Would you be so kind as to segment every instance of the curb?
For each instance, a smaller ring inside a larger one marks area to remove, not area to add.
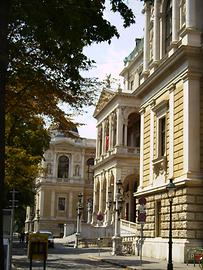
[[[122,267],[127,270],[135,270],[137,269],[131,266],[125,266],[127,265],[120,263],[122,262],[112,262],[112,260],[108,259],[101,258],[92,256],[87,256],[90,258],[95,260],[104,262],[109,263],[109,264],[118,266]]]

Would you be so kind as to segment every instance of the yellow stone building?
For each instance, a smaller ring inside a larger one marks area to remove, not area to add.
[[[103,226],[113,224],[114,220],[112,201],[115,201],[116,191],[116,181],[121,179],[123,190],[124,202],[121,217],[121,227],[128,226],[136,236],[140,236],[140,225],[137,220],[138,210],[138,200],[142,197],[146,197],[146,221],[144,225],[144,236],[143,255],[167,260],[168,252],[169,218],[169,201],[166,190],[169,179],[173,179],[176,189],[172,210],[173,252],[173,261],[185,261],[187,247],[203,246],[203,38],[203,0],[158,0],[150,1],[146,0],[144,4],[145,26],[144,39],[136,39],[136,46],[132,53],[125,59],[125,65],[120,75],[124,77],[124,87],[115,92],[108,89],[104,89],[97,104],[94,115],[97,120],[97,138],[94,183],[94,197],[93,224],[97,223],[96,217],[99,212],[104,215]]]
[[[64,223],[65,225],[65,233],[67,236],[76,232],[77,205],[79,192],[83,194],[83,203],[84,207],[83,214],[83,222],[87,221],[87,204],[89,199],[92,199],[93,193],[93,169],[95,154],[95,139],[80,138],[78,132],[74,131],[75,138],[66,137],[55,130],[51,130],[51,140],[49,149],[44,154],[44,159],[42,165],[44,172],[36,181],[36,187],[35,206],[32,210],[29,206],[27,209],[25,225],[25,232],[40,230],[47,230],[53,232],[54,236],[59,237],[64,236]]]

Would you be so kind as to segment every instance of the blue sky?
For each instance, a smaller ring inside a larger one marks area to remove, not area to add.
[[[142,13],[143,6],[143,2],[140,2],[140,0],[126,0],[126,2],[132,9],[136,17],[136,23],[128,28],[122,28],[122,20],[119,14],[112,14],[108,9],[105,13],[105,18],[107,19],[116,26],[118,30],[120,35],[120,39],[113,38],[110,45],[106,42],[98,44],[94,44],[84,49],[84,53],[90,58],[96,60],[96,68],[89,70],[87,76],[90,77],[97,77],[101,80],[105,79],[107,75],[111,74],[113,78],[118,79],[118,83],[120,82],[122,88],[122,79],[119,75],[124,66],[123,61],[126,56],[128,56],[135,46],[135,38],[143,37],[144,17]],[[75,121],[85,124],[85,125],[78,128],[81,137],[90,138],[96,138],[96,121],[93,117],[94,107],[84,108],[86,113],[75,117]]]

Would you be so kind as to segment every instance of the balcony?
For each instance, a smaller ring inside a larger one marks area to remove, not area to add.
[[[140,155],[140,147],[121,146],[115,146],[114,148],[109,150],[105,153],[101,155],[100,156],[100,157],[95,159],[95,164],[99,164],[97,163],[101,162],[114,155],[119,155],[123,156],[123,155],[131,157],[139,157]]]

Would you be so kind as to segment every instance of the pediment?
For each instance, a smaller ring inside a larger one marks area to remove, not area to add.
[[[56,149],[64,149],[68,150],[66,149],[80,148],[82,146],[82,142],[80,143],[77,139],[77,143],[74,139],[67,138],[63,137],[65,138],[61,138],[56,140],[54,140],[50,143],[55,146]]]
[[[115,95],[116,93],[111,90],[107,89],[103,89],[100,96],[98,101],[96,105],[96,106],[93,116],[96,116],[109,102]]]

